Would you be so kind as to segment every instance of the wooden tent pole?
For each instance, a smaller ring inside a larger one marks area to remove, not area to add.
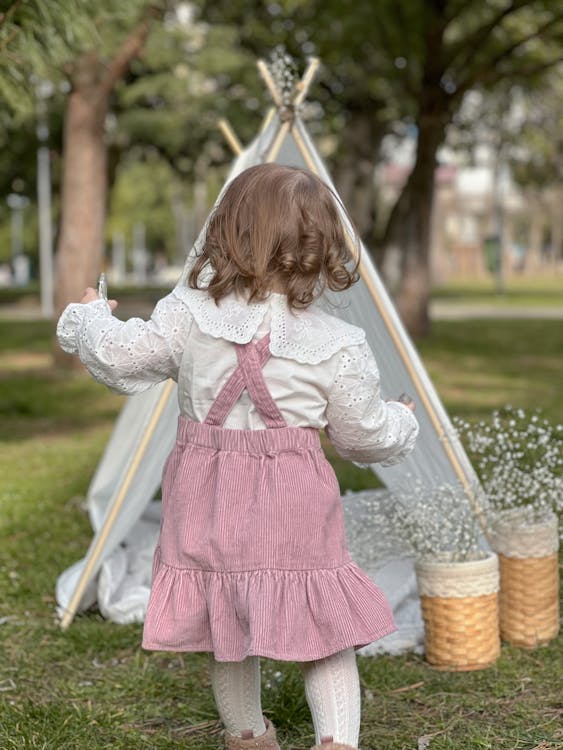
[[[298,109],[305,99],[312,83],[315,75],[320,63],[318,58],[311,58],[302,78],[296,86],[297,93],[290,105],[286,108],[289,113],[288,119],[283,121],[279,130],[267,151],[267,156],[263,157],[266,163],[273,163],[277,158],[285,139],[292,128]],[[278,89],[267,65],[263,60],[259,60],[257,64],[260,71],[275,103],[279,110],[283,110],[284,106],[282,97]]]
[[[393,325],[387,309],[383,306],[371,277],[366,272],[365,268],[360,262],[359,271],[371,297],[379,312],[398,352],[415,386],[417,394],[430,418],[434,428],[457,475],[471,503],[486,537],[490,542],[490,533],[481,508],[476,499],[467,477],[455,453],[431,402],[421,382],[417,371],[409,357],[402,339]],[[290,130],[303,159],[311,172],[319,176],[318,169],[298,128],[294,127],[296,120],[282,124],[265,160],[269,162],[275,161],[285,138]],[[298,86],[299,92],[293,103],[294,107],[300,106],[305,98],[319,64],[319,59],[312,58],[301,82]],[[257,65],[276,104],[281,107],[281,98],[268,68],[264,61],[260,60]],[[343,221],[346,240],[353,258],[357,259],[357,248],[349,229]]]
[[[270,124],[276,112],[277,111],[275,107],[271,107],[268,111],[265,117],[259,132],[262,135]]]
[[[291,129],[291,122],[287,121],[282,123],[275,137],[267,150],[267,154],[264,158],[264,163],[272,163],[276,161],[284,141]]]
[[[175,385],[174,381],[168,380],[165,385],[153,411],[151,418],[119,489],[118,493],[97,535],[96,543],[88,552],[86,563],[70,601],[65,611],[60,624],[63,630],[67,628],[73,620],[90,579],[99,561],[104,545],[124,502],[136,472],[146,452],[150,440],[162,415],[166,405]]]
[[[372,299],[415,386],[417,394],[428,414],[441,443],[477,517],[482,530],[488,542],[492,543],[491,534],[482,509],[455,452],[443,429],[442,425],[424,388],[417,371],[409,357],[403,342],[391,320],[388,311],[382,303],[371,277],[367,274],[360,258],[359,271],[362,279],[365,284]],[[320,177],[319,171],[298,128],[293,126],[291,131],[298,149],[310,171]],[[353,258],[358,259],[357,248],[348,226],[342,221],[347,243]]]
[[[293,104],[295,108],[300,107],[306,97],[318,69],[320,62],[318,58],[310,58],[308,66],[301,80],[297,85],[298,94],[296,98],[294,99]]]
[[[224,117],[218,120],[217,124],[222,133],[234,154],[238,156],[242,153],[243,147],[230,124]]]
[[[279,92],[269,68],[264,60],[260,59],[257,62],[257,67],[263,79],[275,105],[269,112],[262,130],[264,132],[271,120],[277,109],[278,113],[283,108],[283,101],[280,92]],[[264,157],[264,162],[268,163],[272,162],[276,159],[282,144],[290,129],[290,122],[284,122],[279,129],[269,146]]]
[[[257,67],[268,89],[277,109],[280,109],[283,105],[282,97],[278,89],[268,66],[262,58],[257,61]]]

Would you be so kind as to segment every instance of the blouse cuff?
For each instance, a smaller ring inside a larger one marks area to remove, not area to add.
[[[403,403],[396,401],[387,402],[387,407],[397,412],[397,416],[401,420],[403,437],[403,444],[400,450],[392,456],[380,462],[380,465],[384,467],[390,467],[402,462],[414,449],[419,433],[419,423],[411,409]]]
[[[98,318],[107,318],[112,316],[111,310],[107,302],[101,298],[88,303],[73,303],[68,305],[61,315],[57,324],[56,334],[61,348],[66,352],[70,354],[78,354],[78,335],[85,322]]]

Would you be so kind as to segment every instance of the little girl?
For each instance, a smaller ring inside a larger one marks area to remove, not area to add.
[[[177,381],[180,409],[177,441],[163,472],[161,533],[155,554],[152,589],[144,628],[143,647],[150,650],[210,652],[210,679],[229,750],[279,750],[273,725],[261,713],[259,657],[298,662],[304,677],[306,695],[312,714],[318,750],[357,749],[360,723],[360,689],[354,650],[394,631],[391,609],[380,591],[351,559],[346,546],[339,484],[320,447],[319,432],[322,428],[341,456],[357,462],[391,464],[401,460],[412,450],[419,427],[409,405],[381,400],[378,370],[363,330],[332,316],[315,304],[325,288],[344,291],[356,281],[332,191],[320,180],[303,169],[261,164],[246,170],[231,182],[209,220],[204,247],[191,270],[188,286],[180,285],[157,304],[150,320],[119,321],[111,313],[117,302],[101,300],[93,289],[87,289],[81,303],[68,305],[57,326],[62,349],[78,355],[95,379],[122,393],[135,393],[169,377]]]

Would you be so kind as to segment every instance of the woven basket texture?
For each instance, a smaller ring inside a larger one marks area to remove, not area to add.
[[[556,553],[559,547],[559,523],[556,514],[551,514],[542,521],[535,523],[528,523],[522,513],[517,511],[511,511],[500,518],[493,530],[493,545],[496,552],[507,557],[533,558],[542,558]]]
[[[474,596],[463,599],[450,599],[435,597],[422,596],[420,600],[424,622],[426,659],[432,667],[451,672],[467,672],[477,669],[484,669],[494,664],[500,652],[500,641],[498,627],[498,593],[482,596]]]
[[[556,553],[543,557],[518,558],[499,555],[501,585],[500,604],[500,630],[502,639],[512,645],[529,648],[544,644],[556,637],[559,631],[559,582],[558,555]]]
[[[434,668],[449,671],[468,671],[486,668],[495,662],[500,652],[499,623],[499,576],[498,559],[495,553],[490,553],[484,558],[462,562],[452,562],[443,557],[435,559],[425,559],[416,563],[416,570],[425,630],[425,652],[428,663]]]
[[[447,671],[469,671],[483,669],[492,665],[500,654],[500,642],[498,625],[499,617],[498,592],[482,596],[461,598],[420,597],[425,629],[425,647],[426,659],[432,667]]]
[[[492,594],[498,591],[500,583],[498,561],[496,554],[491,552],[486,557],[461,562],[453,561],[447,557],[438,555],[434,558],[425,558],[416,562],[416,569],[418,589],[421,596],[452,598],[462,598]]]

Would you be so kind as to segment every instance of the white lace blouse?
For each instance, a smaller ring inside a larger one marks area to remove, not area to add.
[[[323,428],[340,455],[358,463],[391,465],[399,462],[413,449],[419,426],[412,412],[401,403],[384,401],[381,396],[378,368],[363,331],[329,314],[316,305],[298,312],[289,311],[284,295],[272,294],[265,302],[249,304],[231,295],[216,305],[206,292],[179,286],[157,304],[149,321],[133,318],[123,322],[113,316],[105,300],[68,305],[58,322],[57,333],[61,347],[67,352],[77,354],[94,378],[117,392],[129,394],[144,390],[156,383],[171,378],[177,381],[180,412],[192,420],[203,421],[220,389],[236,367],[237,359],[233,342],[246,343],[270,332],[270,348],[272,355],[262,370],[269,389],[288,425]],[[245,391],[226,420],[224,427],[242,429],[262,429],[266,427]]]

